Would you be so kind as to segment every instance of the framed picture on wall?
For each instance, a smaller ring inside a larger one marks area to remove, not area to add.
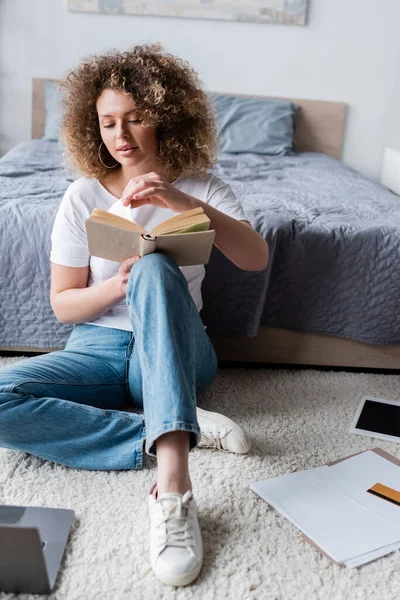
[[[292,25],[306,25],[308,0],[68,0],[68,9],[72,11],[93,12],[111,14],[144,15],[178,17],[198,19],[209,19]]]

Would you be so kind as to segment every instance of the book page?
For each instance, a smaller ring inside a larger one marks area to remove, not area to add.
[[[113,215],[106,211],[99,209],[95,208],[92,212],[89,218],[90,221],[94,221],[98,223],[101,223],[109,227],[116,227],[125,229],[130,231],[134,231],[140,233],[146,233],[145,229],[139,225],[133,222],[119,216]]]
[[[201,207],[184,212],[161,223],[155,227],[149,232],[153,235],[160,235],[172,233],[178,233],[186,231],[191,231],[208,230],[210,225],[210,220]],[[196,226],[196,230],[192,228]]]
[[[132,217],[132,209],[130,205],[126,206],[123,205],[122,200],[118,200],[108,209],[108,213],[121,217],[126,220],[133,223],[139,227],[141,233],[146,233],[146,230],[139,224],[134,221]]]

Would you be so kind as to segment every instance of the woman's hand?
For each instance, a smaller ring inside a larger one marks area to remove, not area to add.
[[[127,283],[129,279],[130,272],[135,263],[142,257],[138,256],[134,256],[127,259],[121,263],[118,274],[114,277],[118,291],[119,296],[121,300],[126,297],[126,293]]]
[[[138,176],[131,179],[125,188],[122,197],[123,206],[131,205],[131,208],[136,208],[148,204],[170,209],[178,213],[186,211],[196,207],[196,202],[194,198],[177,189],[173,186],[163,177],[154,172]]]

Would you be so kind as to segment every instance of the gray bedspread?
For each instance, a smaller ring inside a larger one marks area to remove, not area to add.
[[[256,335],[260,325],[307,332],[321,333],[373,343],[400,343],[398,304],[400,287],[399,261],[400,215],[400,199],[380,186],[359,175],[339,161],[321,154],[302,153],[297,156],[271,157],[252,155],[222,155],[213,171],[232,186],[255,229],[263,235],[270,245],[270,264],[264,272],[242,272],[214,248],[203,287],[204,306],[202,316],[211,336]],[[14,346],[46,348],[64,347],[72,327],[58,323],[49,303],[50,275],[50,235],[57,208],[64,192],[72,180],[62,168],[62,154],[56,142],[34,140],[19,144],[0,160],[0,249],[1,253],[0,290],[0,349]]]

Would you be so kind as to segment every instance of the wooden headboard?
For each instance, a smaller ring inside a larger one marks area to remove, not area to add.
[[[345,103],[338,102],[314,100],[291,98],[279,98],[291,101],[300,106],[296,124],[296,132],[295,147],[297,151],[323,152],[335,158],[341,158],[347,107]],[[33,78],[32,83],[32,138],[40,138],[44,135],[45,115],[44,86],[45,82],[54,80]],[[264,96],[249,95],[234,93],[235,96],[258,98],[267,98]]]

